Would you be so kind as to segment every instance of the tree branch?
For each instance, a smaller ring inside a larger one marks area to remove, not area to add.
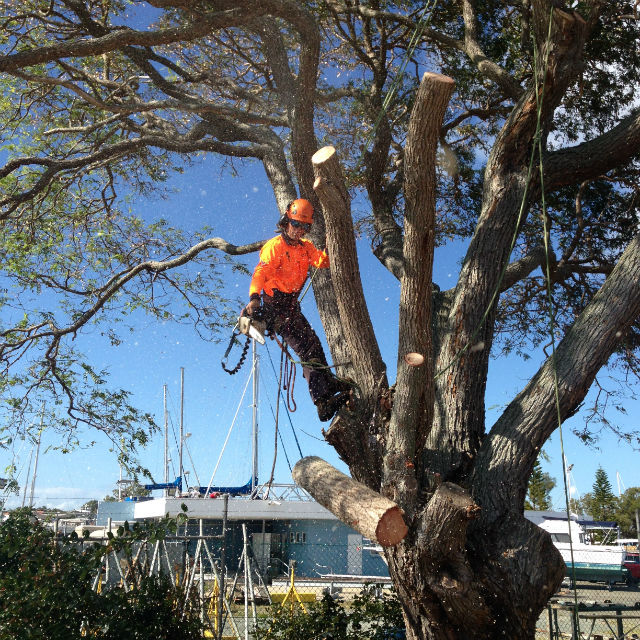
[[[344,334],[348,342],[352,365],[355,370],[358,384],[365,398],[370,399],[376,394],[381,377],[386,379],[385,369],[367,307],[360,276],[348,195],[335,149],[331,147],[324,147],[313,155],[312,162],[316,178],[314,189],[322,205],[326,221],[327,235],[327,249],[330,257],[332,277],[340,319]]]
[[[596,178],[610,171],[612,167],[621,165],[638,155],[640,147],[640,109],[636,109],[616,126],[604,134],[575,146],[546,154],[544,160],[544,173],[545,185],[548,189],[553,190],[578,182]]]
[[[98,55],[117,50],[125,46],[134,46],[149,47],[177,42],[190,41],[207,35],[212,29],[239,25],[246,16],[246,12],[237,11],[225,12],[201,19],[186,27],[162,29],[157,31],[138,31],[125,27],[120,27],[105,35],[84,40],[75,40],[54,45],[40,47],[5,56],[0,56],[0,72],[11,72],[27,67],[50,62],[60,58],[73,58]]]
[[[135,277],[145,272],[158,274],[185,264],[189,262],[202,252],[208,249],[217,249],[231,255],[243,255],[257,251],[261,248],[265,241],[260,241],[245,245],[234,245],[218,237],[205,240],[191,247],[181,255],[165,261],[150,260],[142,262],[113,276],[101,287],[87,292],[87,296],[96,297],[95,301],[90,308],[79,314],[76,320],[66,327],[58,328],[51,324],[43,323],[34,326],[22,328],[18,327],[2,331],[0,335],[5,339],[4,343],[0,343],[0,357],[5,358],[8,353],[13,353],[23,348],[25,344],[45,338],[53,338],[56,345],[64,335],[74,334],[91,320],[120,289]]]
[[[432,73],[425,73],[419,88],[409,123],[405,155],[404,192],[405,199],[403,272],[400,296],[398,369],[394,404],[388,434],[385,456],[383,485],[405,509],[416,500],[417,483],[415,475],[416,449],[422,448],[424,434],[431,426],[433,406],[433,353],[431,330],[432,276],[435,239],[436,155],[442,122],[455,82],[449,77]],[[404,360],[405,355],[414,352],[424,357],[424,365],[410,366]]]
[[[360,532],[364,536],[386,547],[395,546],[407,535],[408,529],[404,521],[402,511],[398,505],[342,473],[318,457],[312,456],[301,459],[294,467],[292,475],[295,482],[310,493],[316,501],[330,511],[343,522]]]
[[[489,355],[493,341],[495,312],[499,297],[499,280],[502,269],[508,262],[514,236],[524,221],[529,203],[536,189],[537,181],[529,176],[528,167],[537,127],[539,110],[543,128],[562,98],[567,87],[579,69],[586,35],[586,24],[576,12],[558,18],[554,9],[554,20],[549,38],[544,44],[541,55],[548,65],[540,64],[537,72],[544,77],[544,93],[539,96],[537,85],[533,83],[519,100],[497,137],[485,171],[482,209],[464,261],[452,300],[448,323],[439,350],[436,368],[439,375],[436,412],[437,421],[428,437],[426,465],[432,470],[451,475],[444,478],[457,478],[457,474],[464,473],[484,433],[484,386],[488,369]],[[476,343],[483,348],[471,351]],[[542,22],[548,23],[548,13]]]
[[[481,73],[497,84],[508,97],[514,100],[518,100],[523,95],[523,89],[507,72],[494,62],[490,60],[480,46],[477,31],[477,18],[474,6],[470,0],[463,0],[462,2],[464,25],[465,23],[465,43],[464,50],[471,60]]]
[[[640,235],[637,235],[629,244],[608,278],[574,323],[556,349],[555,358],[549,357],[538,372],[510,404],[492,428],[483,442],[474,466],[473,477],[474,497],[483,501],[481,505],[490,518],[500,518],[507,508],[523,503],[526,481],[541,448],[557,426],[554,379],[557,374],[560,416],[563,421],[573,414],[586,395],[598,371],[605,365],[635,321],[640,317],[640,289],[637,285],[640,280]],[[504,462],[498,467],[492,462],[497,456]]]

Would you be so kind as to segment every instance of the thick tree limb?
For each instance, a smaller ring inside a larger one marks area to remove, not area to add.
[[[636,110],[608,132],[573,147],[563,149],[546,154],[544,161],[545,186],[551,190],[586,180],[596,178],[610,171],[612,167],[621,165],[638,155],[640,147],[640,108]]]
[[[558,425],[555,401],[555,371],[557,375],[561,420],[565,419],[574,412],[587,393],[597,373],[607,362],[631,326],[640,316],[640,235],[637,235],[628,246],[609,276],[557,347],[555,358],[549,358],[527,385],[509,405],[483,442],[474,466],[473,477],[474,497],[492,518],[498,518],[509,508],[522,503],[526,489],[526,481],[541,448]],[[500,465],[493,464],[497,456],[503,461]]]
[[[312,161],[316,177],[314,188],[323,208],[326,222],[327,246],[330,259],[332,276],[340,320],[348,345],[358,384],[364,396],[368,398],[374,395],[382,377],[386,378],[385,370],[363,292],[355,243],[355,239],[351,217],[349,197],[344,184],[344,180],[335,149],[331,147],[325,147],[313,154]]]
[[[431,425],[433,406],[433,364],[431,334],[431,318],[433,255],[435,243],[436,155],[440,130],[446,109],[454,87],[454,81],[449,77],[427,72],[423,77],[411,115],[405,152],[404,194],[405,198],[403,274],[401,281],[399,331],[398,371],[394,403],[388,434],[383,484],[405,508],[416,499],[417,482],[415,478],[416,449],[422,446],[422,435]],[[405,355],[414,352],[421,354],[424,358],[423,366],[409,366],[404,359]]]
[[[230,14],[220,15],[216,19],[202,20],[184,27],[164,29],[157,31],[138,31],[124,27],[95,38],[65,42],[51,46],[44,46],[36,49],[28,50],[6,56],[0,57],[0,72],[10,72],[27,67],[50,62],[60,58],[73,58],[98,55],[117,50],[125,46],[138,46],[147,47],[184,41],[190,41],[205,36],[214,28],[237,25],[242,15],[237,12],[232,21]]]
[[[425,448],[433,452],[425,463],[432,470],[451,474],[465,473],[465,468],[477,448],[484,433],[484,384],[488,369],[489,353],[492,345],[495,312],[498,300],[500,275],[508,260],[514,236],[524,222],[534,187],[528,174],[528,166],[538,121],[538,102],[537,89],[534,83],[523,95],[497,137],[485,173],[482,210],[467,252],[451,304],[448,327],[438,353],[436,422],[430,434]],[[538,74],[544,72],[544,92],[540,101],[540,118],[543,126],[549,120],[579,68],[587,30],[585,21],[575,12],[558,17],[555,10],[550,37],[541,48],[540,56],[547,64],[539,63]],[[549,13],[541,14],[538,7],[537,19],[548,25]],[[522,219],[517,218],[520,211],[524,212]],[[472,351],[471,347],[476,345],[481,347]]]
[[[386,547],[397,545],[407,535],[408,529],[404,521],[402,511],[396,504],[360,483],[342,473],[318,457],[312,456],[301,459],[295,466],[292,473],[294,481],[310,493],[316,501],[333,513],[342,521],[358,531],[364,536]]]

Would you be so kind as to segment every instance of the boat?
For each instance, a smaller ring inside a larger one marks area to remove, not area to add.
[[[610,588],[617,583],[631,584],[635,582],[625,564],[627,557],[627,552],[622,545],[607,545],[593,543],[589,530],[590,521],[580,520],[572,514],[568,522],[566,514],[547,514],[540,522],[535,523],[550,534],[554,545],[560,553],[566,566],[566,577],[571,581],[604,582]],[[598,523],[598,528],[602,528],[602,523]]]

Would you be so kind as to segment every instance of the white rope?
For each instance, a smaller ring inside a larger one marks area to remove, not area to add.
[[[234,426],[248,387],[249,382],[252,378],[253,374],[253,368],[251,373],[248,377],[242,395],[232,422],[229,429],[217,462],[206,490],[205,496],[209,494],[213,481],[230,436]]]

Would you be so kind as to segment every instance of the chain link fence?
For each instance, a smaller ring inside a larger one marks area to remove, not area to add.
[[[347,608],[365,589],[381,598],[392,591],[392,585],[380,549],[359,535],[347,539],[347,544],[318,544],[309,539],[309,533],[292,529],[277,534],[251,530],[247,524],[237,523],[225,531],[219,523],[203,526],[202,522],[190,521],[179,534],[151,543],[135,543],[127,554],[112,552],[106,556],[100,576],[96,576],[96,589],[119,588],[135,588],[137,574],[168,574],[185,599],[184,606],[198,607],[207,631],[206,637],[245,640],[253,638],[256,625],[275,616],[303,612],[327,595]],[[637,551],[628,551],[624,565],[606,565],[595,545],[591,557],[582,556],[575,563],[575,572],[568,566],[566,579],[540,617],[536,626],[536,639],[622,639],[640,638],[640,566]],[[396,629],[393,638],[403,638],[402,630]]]

